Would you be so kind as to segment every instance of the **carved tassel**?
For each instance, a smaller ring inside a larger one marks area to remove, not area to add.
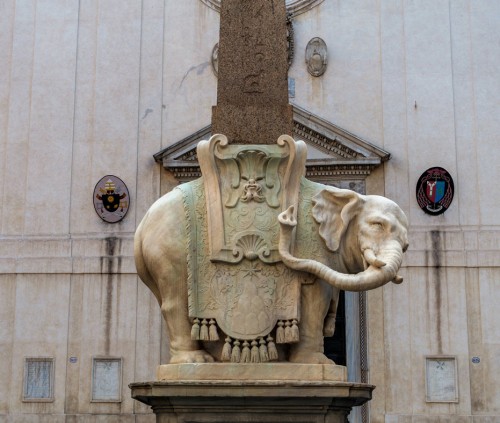
[[[224,344],[221,356],[221,361],[226,362],[230,362],[231,360],[232,353],[231,342],[231,338],[229,337],[228,336],[225,340],[225,344]]]
[[[276,341],[278,344],[285,343],[286,343],[285,336],[285,332],[283,327],[284,325],[283,321],[280,320],[278,323],[278,327],[276,331]]]
[[[244,341],[242,350],[240,362],[242,363],[246,363],[250,362],[251,355],[249,345],[250,344],[246,341]]]
[[[285,326],[285,331],[284,329],[285,335],[285,342],[288,343],[292,342],[292,338],[291,325],[290,321],[286,321]]]
[[[299,329],[297,323],[298,323],[296,319],[294,319],[292,320],[291,333],[291,339],[293,340],[289,341],[295,343],[299,342]]]
[[[259,363],[260,361],[260,356],[259,351],[258,342],[254,340],[251,344],[252,345],[251,354],[251,360],[249,360],[253,363]]]
[[[260,362],[265,363],[265,362],[269,362],[269,358],[268,349],[266,345],[266,342],[262,337],[259,342],[260,344],[259,350]]]
[[[239,363],[241,358],[240,346],[240,342],[237,340],[235,340],[233,344],[233,346],[231,356],[231,362],[235,363]]]
[[[219,339],[219,335],[218,335],[216,323],[214,319],[210,319],[209,324],[209,337],[210,341],[218,341]]]
[[[197,318],[195,318],[193,322],[193,324],[191,332],[191,339],[194,340],[199,340],[200,338],[200,332],[199,319]]]
[[[278,360],[278,352],[275,343],[273,342],[273,338],[270,336],[268,336],[267,341],[267,348],[268,350],[269,360],[272,361]]]
[[[201,323],[200,332],[200,340],[206,341],[210,340],[209,335],[207,323],[208,323],[206,319],[203,319]]]

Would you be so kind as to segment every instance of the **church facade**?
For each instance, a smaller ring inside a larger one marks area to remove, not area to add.
[[[178,184],[199,177],[195,143],[210,136],[212,106],[216,104],[220,0],[64,1],[9,1],[0,6],[0,261],[0,420],[10,422],[154,422],[149,408],[130,399],[129,382],[154,380],[156,366],[168,360],[168,342],[157,301],[136,275],[133,256],[133,233],[152,202]],[[402,266],[403,283],[360,294],[345,294],[336,341],[326,340],[331,357],[347,363],[349,379],[376,385],[372,402],[352,413],[351,422],[402,423],[489,423],[500,420],[500,328],[496,307],[500,300],[500,154],[499,83],[500,4],[487,0],[359,1],[331,0],[289,0],[289,101],[293,107],[294,137],[308,144],[307,176],[311,179],[364,193],[388,196],[402,207],[410,221],[410,246]]]

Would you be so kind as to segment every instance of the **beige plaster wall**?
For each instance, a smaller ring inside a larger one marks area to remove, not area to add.
[[[168,354],[156,300],[136,278],[132,255],[132,233],[149,206],[172,182],[151,155],[208,124],[216,97],[216,78],[210,66],[211,51],[218,38],[218,14],[200,1],[148,0],[117,1],[7,0],[0,3],[0,347],[1,356],[0,419],[23,414],[25,421],[44,421],[31,413],[47,413],[46,421],[64,421],[64,413],[85,422],[89,413],[109,413],[108,421],[148,421],[144,406],[131,402],[127,383],[152,378],[156,364]],[[328,0],[295,19],[295,59],[288,76],[295,79],[296,92],[292,102],[389,151],[393,158],[367,180],[368,191],[385,194],[403,206],[411,222],[411,246],[404,263],[405,284],[368,293],[369,380],[378,386],[370,410],[372,422],[491,422],[500,417],[499,367],[500,339],[496,306],[499,302],[500,264],[500,177],[498,137],[500,133],[498,73],[500,58],[495,52],[500,42],[500,3],[489,0],[382,0]],[[446,214],[430,218],[419,209],[415,199],[415,185],[420,174],[430,166],[444,166],[455,178],[455,199]],[[459,403],[453,404],[425,403],[425,355],[453,354],[458,360]],[[54,356],[56,361],[56,401],[45,404],[21,403],[23,356]],[[91,356],[114,355],[124,357],[122,404],[94,404],[89,401]],[[115,174],[125,181],[131,193],[131,207],[124,221],[113,226],[100,221],[92,206],[92,192],[97,181],[106,174]],[[305,71],[304,54],[307,42],[318,35],[328,45],[329,65],[323,77],[314,79]],[[480,357],[480,364],[472,364],[471,357]],[[68,363],[71,356],[79,358],[76,364]]]

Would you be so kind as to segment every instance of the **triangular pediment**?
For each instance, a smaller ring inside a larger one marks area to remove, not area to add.
[[[297,106],[293,106],[294,131],[293,136],[296,140],[303,140],[308,146],[308,156],[306,166],[306,176],[311,179],[326,182],[331,182],[337,180],[364,180],[374,168],[390,158],[390,154],[382,149],[339,127]],[[163,167],[172,172],[177,179],[183,182],[194,179],[200,175],[196,152],[196,148],[199,141],[209,139],[211,135],[211,125],[208,125],[195,133],[164,149],[154,155],[156,161],[162,163]]]

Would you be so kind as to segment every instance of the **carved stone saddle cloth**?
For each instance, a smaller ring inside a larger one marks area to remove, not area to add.
[[[249,341],[263,340],[277,325],[282,331],[286,329],[295,335],[280,338],[277,342],[298,342],[298,330],[297,325],[300,320],[300,285],[306,282],[304,275],[287,268],[281,261],[278,253],[279,231],[278,214],[290,205],[298,203],[300,180],[303,174],[306,156],[305,145],[301,142],[296,143],[290,136],[281,136],[276,145],[228,145],[225,136],[215,135],[208,141],[202,141],[198,147],[198,158],[203,175],[201,179],[179,186],[184,198],[188,238],[188,278],[189,314],[194,323],[195,338],[206,340],[218,339],[217,327],[234,340]]]

